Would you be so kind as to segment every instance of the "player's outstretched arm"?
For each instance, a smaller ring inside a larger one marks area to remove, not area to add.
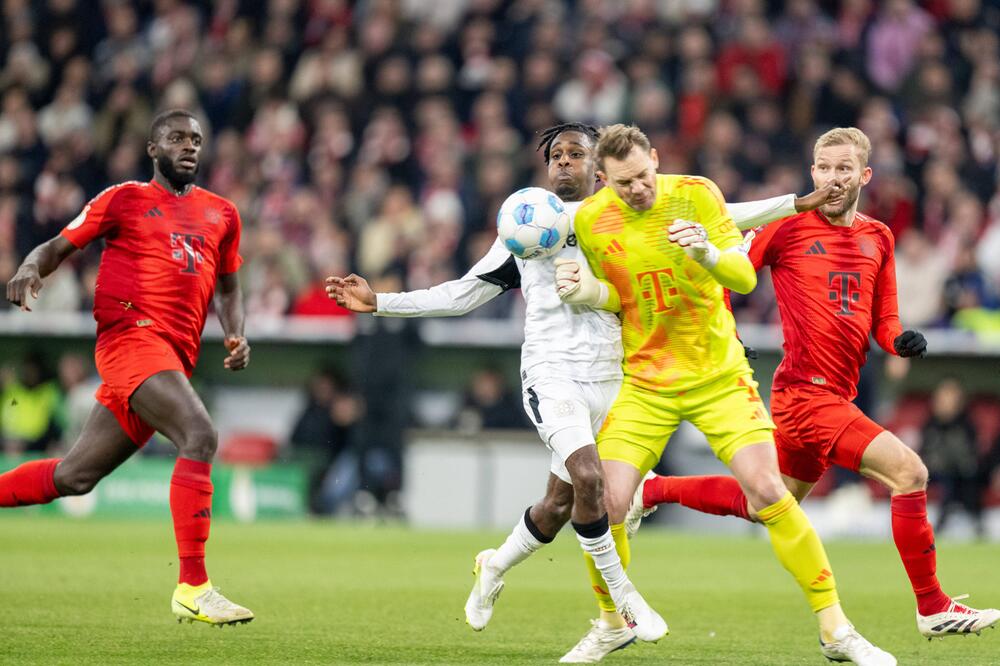
[[[333,277],[327,278],[327,295],[343,307],[358,312],[372,313],[378,316],[409,317],[435,317],[463,315],[481,306],[505,291],[520,287],[520,273],[515,259],[499,242],[495,242],[487,253],[464,276],[425,289],[394,293],[374,292],[363,278],[354,274],[345,278]]]
[[[733,203],[726,203],[727,210],[732,217],[735,226],[741,231],[745,231],[766,225],[777,220],[800,213],[816,209],[840,193],[840,187],[832,183],[828,183],[822,187],[802,197],[797,197],[793,194],[789,194],[756,201]]]
[[[362,313],[372,313],[378,316],[407,317],[434,317],[463,315],[479,307],[507,289],[489,280],[490,275],[478,276],[471,271],[468,275],[425,289],[403,292],[374,292],[364,278],[353,274],[343,278],[337,277],[327,277],[326,286],[328,297],[347,309]]]
[[[242,299],[242,294],[238,272],[219,275],[215,296],[215,304],[219,319],[224,332],[224,343],[230,354],[224,359],[224,368],[234,371],[238,371],[247,367],[250,359],[250,347],[244,334],[244,327],[245,317]]]
[[[69,256],[78,249],[63,236],[57,236],[38,246],[29,253],[7,285],[6,299],[24,311],[30,311],[28,296],[38,298],[38,293],[43,285],[42,280],[50,274]]]
[[[345,277],[331,276],[325,279],[327,296],[336,301],[339,306],[352,311],[362,313],[374,313],[377,308],[377,295],[371,288],[365,278],[352,273]]]

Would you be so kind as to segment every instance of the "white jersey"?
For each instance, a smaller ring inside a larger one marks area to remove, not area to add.
[[[571,219],[570,233],[566,244],[557,254],[545,259],[528,260],[516,259],[497,239],[487,254],[462,277],[427,289],[401,293],[377,293],[377,316],[453,316],[465,314],[507,290],[520,287],[526,303],[525,328],[521,357],[521,375],[526,384],[540,377],[554,377],[586,382],[596,382],[622,378],[623,355],[620,324],[616,315],[602,310],[564,304],[557,296],[554,259],[561,258],[575,260],[583,270],[589,270],[585,256],[577,246],[572,227],[572,219],[581,202],[567,202],[566,207]]]

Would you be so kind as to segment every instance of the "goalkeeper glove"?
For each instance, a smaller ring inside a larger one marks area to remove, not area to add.
[[[908,330],[896,337],[893,343],[894,351],[901,357],[918,357],[922,358],[926,356],[927,342],[923,334],[917,331]]]
[[[609,288],[587,270],[581,270],[580,264],[572,259],[555,259],[557,292],[562,302],[574,305],[582,305],[599,308],[606,304],[609,298]]]
[[[676,243],[682,247],[687,255],[707,270],[711,270],[718,263],[720,255],[719,249],[709,241],[705,228],[700,224],[686,220],[676,219],[668,229],[668,240]]]

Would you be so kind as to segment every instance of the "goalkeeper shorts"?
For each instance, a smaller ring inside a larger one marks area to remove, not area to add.
[[[683,420],[688,421],[705,435],[715,455],[727,466],[737,451],[752,444],[773,442],[774,426],[760,398],[752,372],[722,376],[705,385],[678,394],[665,394],[642,388],[626,380],[597,437],[598,450],[602,460],[614,460],[631,464],[644,474],[657,464],[669,439]]]

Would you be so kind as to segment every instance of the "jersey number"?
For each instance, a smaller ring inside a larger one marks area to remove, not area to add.
[[[196,234],[177,232],[171,232],[170,237],[171,250],[173,259],[180,262],[183,266],[180,272],[184,274],[196,274],[204,259],[203,251],[205,243],[204,236]]]

